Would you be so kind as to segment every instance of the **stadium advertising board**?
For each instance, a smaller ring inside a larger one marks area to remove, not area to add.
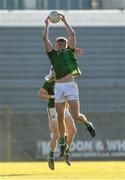
[[[104,140],[96,140],[90,141],[92,140],[86,141],[77,140],[73,142],[70,153],[71,158],[75,160],[77,159],[82,160],[82,159],[97,158],[95,159],[99,158],[100,159],[105,158],[122,159],[120,158],[125,159],[125,140],[123,139],[119,139],[111,140],[108,139]],[[49,142],[47,141],[37,141],[36,150],[36,159],[41,159],[43,160],[47,158],[49,154]],[[59,152],[59,148],[57,146],[56,152],[56,156],[58,156]]]

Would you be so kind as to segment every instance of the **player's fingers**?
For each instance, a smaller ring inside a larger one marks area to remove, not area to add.
[[[59,15],[61,18],[62,19],[66,18],[65,17],[63,14],[59,13]]]
[[[65,16],[61,13],[57,13],[60,15],[64,17]]]

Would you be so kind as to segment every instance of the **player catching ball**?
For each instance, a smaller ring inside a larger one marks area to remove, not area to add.
[[[75,81],[74,82],[73,72],[78,70],[78,66],[77,61],[75,54],[76,42],[76,35],[74,31],[70,25],[68,23],[63,14],[59,14],[62,22],[66,28],[68,35],[68,39],[67,39],[63,37],[57,37],[55,45],[55,50],[53,47],[50,41],[48,36],[49,34],[49,23],[50,25],[49,17],[47,17],[45,21],[45,25],[43,33],[43,40],[45,48],[51,63],[54,69],[56,78],[55,83],[55,87],[54,91],[55,97],[55,104],[58,117],[58,122],[60,137],[61,141],[60,142],[60,157],[63,157],[66,148],[65,131],[65,126],[64,122],[65,116],[65,99],[67,100],[70,107],[70,111],[73,118],[73,119],[78,121],[82,124],[86,126],[92,137],[96,136],[95,135],[95,129],[92,124],[92,123],[88,121],[84,115],[80,113],[79,93],[77,85]]]

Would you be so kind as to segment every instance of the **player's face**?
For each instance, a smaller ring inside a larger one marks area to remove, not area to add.
[[[57,50],[63,50],[67,48],[67,43],[66,42],[58,41],[57,43],[56,41],[56,46]]]

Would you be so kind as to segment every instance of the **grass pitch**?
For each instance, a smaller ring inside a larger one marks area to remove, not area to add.
[[[125,180],[125,162],[115,161],[112,161],[108,162],[72,162],[72,166],[68,166],[63,162],[55,162],[55,170],[53,171],[48,168],[47,162],[24,162],[18,163],[20,162],[8,163],[0,163],[0,179],[5,180],[3,179],[12,180],[21,180],[19,179],[26,180],[40,180],[38,179],[45,180],[78,180],[89,180],[93,179],[98,180],[115,180],[113,179],[122,180],[120,179]]]

